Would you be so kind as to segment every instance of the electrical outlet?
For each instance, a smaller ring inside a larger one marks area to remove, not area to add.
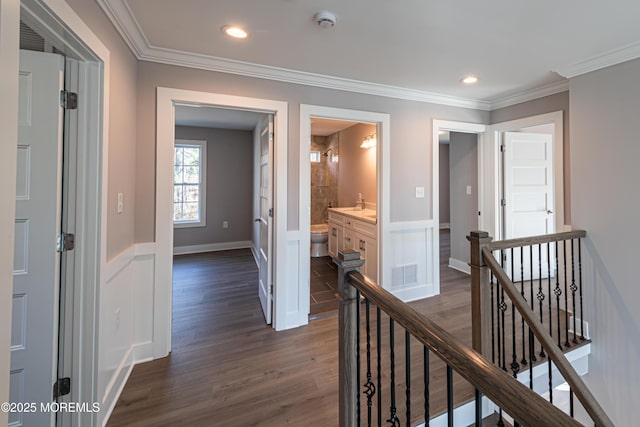
[[[466,188],[466,193],[467,195],[471,195],[472,193],[472,189],[471,185],[467,185]]]
[[[118,193],[117,196],[117,214],[122,214],[123,212],[123,193]]]
[[[415,190],[416,198],[424,198],[425,196],[425,191],[424,187],[416,187]]]
[[[118,330],[120,326],[121,318],[120,314],[121,312],[120,308],[117,308],[115,312],[115,326],[116,330]]]
[[[229,227],[229,222],[227,221],[223,221],[222,226],[223,229],[228,229]]]

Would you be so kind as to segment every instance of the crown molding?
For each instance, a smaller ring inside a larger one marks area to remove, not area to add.
[[[631,60],[636,59],[640,57],[640,41],[638,41],[619,48],[613,49],[609,51],[563,67],[560,67],[554,71],[567,78],[571,78],[594,71]]]
[[[151,46],[143,51],[139,58],[141,60],[218,72],[290,83],[351,92],[429,103],[488,111],[491,106],[489,102],[440,94],[424,91],[324,75],[257,64],[234,60],[155,47]]]
[[[149,43],[139,24],[125,0],[96,0],[101,7],[114,26],[136,57],[139,59],[143,52],[149,47]]]
[[[559,82],[489,101],[459,97],[400,87],[294,70],[180,51],[152,46],[146,37],[125,0],[96,0],[99,4],[138,60],[258,78],[303,85],[399,99],[487,111],[491,111],[568,90],[568,81]],[[640,57],[640,42],[636,48]]]
[[[527,90],[503,97],[497,98],[490,102],[492,111],[543,97],[548,96],[567,91],[569,90],[569,80],[564,80],[562,81],[550,84]]]

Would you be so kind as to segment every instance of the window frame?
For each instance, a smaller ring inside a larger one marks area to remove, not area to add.
[[[201,140],[175,139],[174,144],[174,159],[173,164],[175,169],[175,147],[181,146],[198,147],[200,150],[200,173],[199,186],[200,190],[199,207],[199,221],[187,220],[179,221],[173,220],[173,228],[185,228],[206,227],[206,198],[207,192],[206,188],[207,178],[207,140]],[[174,194],[172,197],[173,204],[175,204],[175,180],[174,178],[172,190],[174,190]]]

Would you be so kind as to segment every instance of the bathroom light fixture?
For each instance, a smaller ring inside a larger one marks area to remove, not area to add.
[[[376,133],[366,136],[360,146],[360,147],[366,149],[371,148],[376,146]]]
[[[461,79],[461,82],[468,85],[476,83],[479,80],[478,77],[471,75],[470,75]]]
[[[230,37],[242,39],[247,38],[248,34],[247,31],[240,27],[238,26],[226,25],[222,27],[221,26],[221,31]]]

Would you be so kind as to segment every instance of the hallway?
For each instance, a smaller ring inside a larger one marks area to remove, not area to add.
[[[307,326],[277,333],[265,323],[257,296],[257,270],[250,250],[235,250],[174,257],[173,351],[169,357],[135,366],[107,426],[157,426],[178,425],[201,426],[221,425],[242,426],[279,426],[283,425],[332,426],[337,424],[338,407],[337,386],[337,316],[316,320]],[[468,282],[468,276],[447,268],[448,272],[442,272],[442,295],[410,304],[468,343],[471,339]]]

